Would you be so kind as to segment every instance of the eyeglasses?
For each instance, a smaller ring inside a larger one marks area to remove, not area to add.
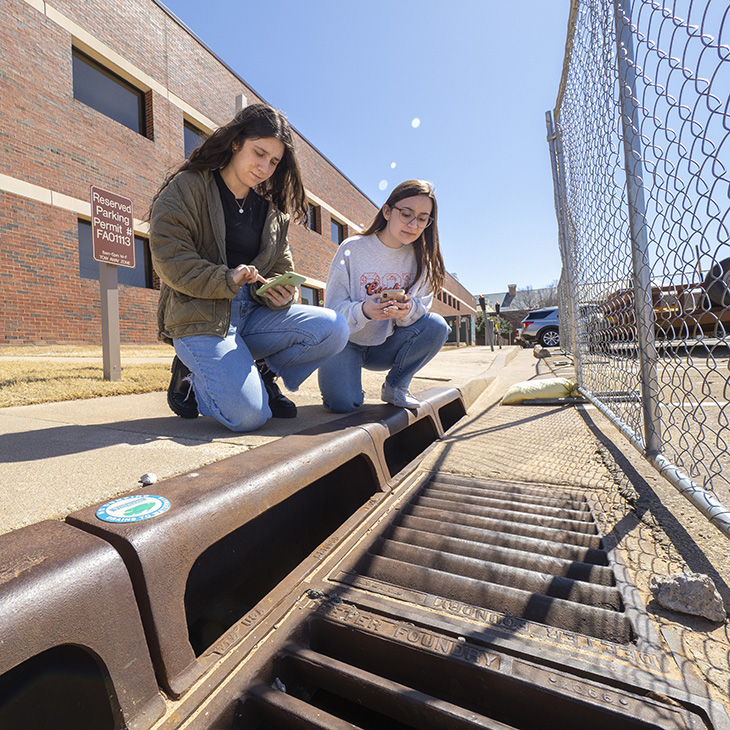
[[[433,221],[433,217],[426,214],[419,214],[417,217],[414,211],[408,208],[400,208],[396,206],[392,206],[393,209],[398,211],[401,220],[404,224],[408,224],[415,219],[417,227],[426,229]]]

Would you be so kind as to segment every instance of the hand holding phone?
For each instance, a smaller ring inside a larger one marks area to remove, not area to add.
[[[294,272],[287,272],[276,277],[272,280],[257,289],[257,294],[261,295],[265,293],[270,289],[280,285],[298,287],[306,281],[306,277],[303,276]]]
[[[387,289],[381,291],[380,302],[390,302],[395,301],[402,302],[405,297],[405,291],[402,289]]]
[[[376,293],[366,298],[362,303],[362,311],[368,319],[378,320],[382,320],[407,317],[410,312],[412,307],[412,300],[408,297],[403,289],[398,289],[394,290],[390,289]]]

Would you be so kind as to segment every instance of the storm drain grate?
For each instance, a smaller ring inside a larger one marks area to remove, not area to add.
[[[322,547],[319,566],[297,585],[293,602],[283,601],[270,612],[253,613],[240,622],[241,633],[226,638],[232,648],[205,680],[204,701],[192,689],[187,703],[162,730],[173,730],[181,719],[186,730],[465,730],[476,728],[519,730],[558,727],[562,730],[730,730],[727,714],[707,697],[704,686],[683,674],[675,659],[645,638],[646,628],[640,618],[635,619],[643,634],[631,643],[633,629],[627,617],[639,614],[617,561],[615,575],[586,499],[569,491],[422,472],[372,509],[366,520],[339,545]],[[628,593],[625,610],[619,588]]]
[[[366,578],[369,591],[379,583],[479,607],[620,644],[630,643],[635,636],[598,530],[584,496],[533,486],[434,474],[367,546],[367,551],[344,566],[337,579],[358,587]]]
[[[645,688],[610,686],[594,678],[579,677],[455,637],[403,623],[397,617],[363,611],[351,604],[325,605],[294,636],[283,642],[275,658],[254,675],[238,707],[232,727],[250,730],[288,730],[296,728],[383,730],[419,729],[428,730],[483,728],[501,730],[558,727],[565,730],[590,730],[698,729],[708,727],[697,714],[677,703],[649,697]]]

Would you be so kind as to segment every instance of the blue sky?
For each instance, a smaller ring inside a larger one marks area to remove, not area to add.
[[[439,207],[439,233],[447,268],[474,294],[504,291],[508,284],[541,288],[559,278],[560,264],[549,152],[546,140],[545,112],[554,107],[561,76],[570,4],[568,0],[522,0],[513,3],[490,0],[278,0],[167,0],[164,4],[266,101],[285,112],[293,126],[379,206],[398,182],[411,178],[424,178],[434,183]]]

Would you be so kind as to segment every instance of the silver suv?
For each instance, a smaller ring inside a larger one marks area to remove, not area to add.
[[[531,312],[523,319],[521,331],[518,338],[527,346],[536,342],[545,347],[558,347],[560,343],[558,307],[546,307]]]

